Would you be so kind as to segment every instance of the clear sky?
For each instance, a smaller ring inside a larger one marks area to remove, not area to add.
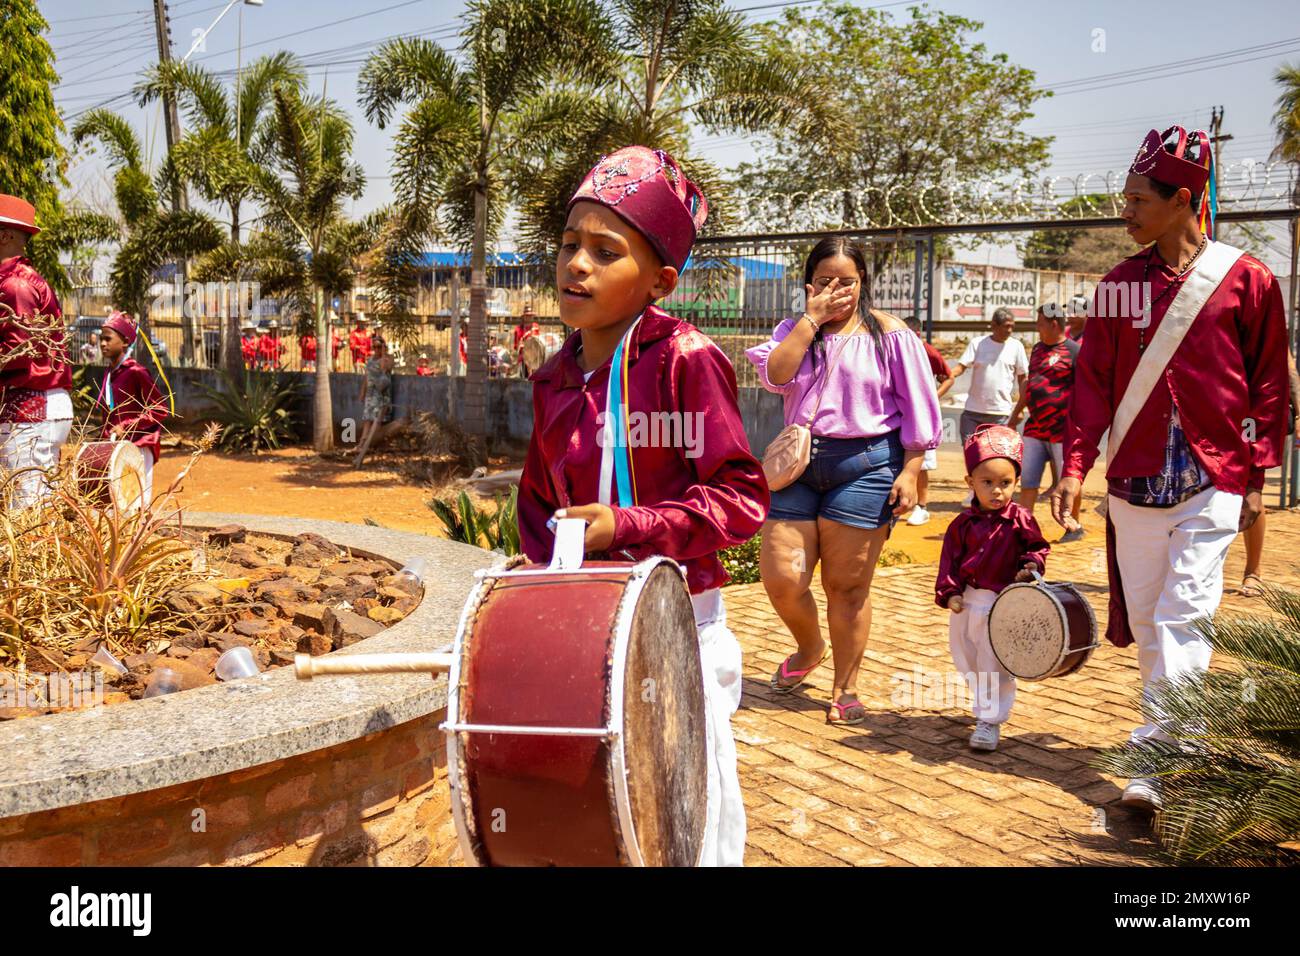
[[[1300,24],[1295,0],[1256,0],[1248,4],[1200,1],[1142,6],[1129,0],[1063,3],[1058,0],[940,0],[929,5],[983,22],[979,41],[1035,72],[1040,82],[1058,93],[1041,102],[1028,130],[1057,136],[1050,173],[1067,175],[1126,168],[1146,129],[1177,123],[1208,128],[1211,106],[1225,107],[1224,131],[1235,138],[1224,146],[1224,163],[1266,159],[1272,145],[1271,118],[1277,93],[1270,77],[1282,62],[1300,62]],[[357,114],[357,156],[369,176],[368,189],[353,212],[362,213],[390,199],[387,160],[390,134],[367,124],[356,109],[356,77],[367,52],[392,35],[421,34],[453,47],[463,3],[450,0],[265,0],[263,7],[235,6],[191,58],[214,70],[234,70],[242,9],[243,61],[281,48],[294,51],[312,66],[311,82]],[[55,95],[66,116],[106,101],[135,124],[157,156],[164,142],[159,107],[142,110],[124,95],[156,54],[151,0],[41,0],[63,80]],[[226,4],[215,0],[169,2],[175,55],[184,56],[196,34],[211,23]],[[699,138],[704,153],[727,167],[753,157],[744,137]],[[109,196],[101,163],[90,157],[69,176],[87,198]],[[732,0],[731,6],[755,20],[775,17],[785,5],[756,0]],[[911,3],[865,3],[904,18]]]

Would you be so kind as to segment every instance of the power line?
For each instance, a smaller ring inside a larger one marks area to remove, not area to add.
[[[137,10],[111,14],[94,15],[83,17],[65,18],[57,20],[47,20],[46,22],[52,26],[61,23],[75,23],[95,20],[116,18],[132,16],[143,13],[150,13],[150,10]]]

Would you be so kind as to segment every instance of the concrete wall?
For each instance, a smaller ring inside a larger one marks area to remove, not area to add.
[[[499,453],[521,453],[526,447],[532,426],[532,385],[525,379],[490,379],[487,386],[489,434],[493,436],[492,450]],[[465,384],[464,377],[396,375],[394,401],[397,414],[409,416],[417,412],[429,412],[458,421]],[[177,414],[192,422],[203,421],[213,405],[204,388],[221,390],[224,380],[213,370],[172,368],[166,373],[174,393]],[[752,449],[759,453],[784,425],[781,397],[753,387],[740,389],[739,403]],[[330,387],[336,430],[346,418],[361,422],[362,410],[360,395],[362,375],[350,373],[332,373]],[[312,373],[283,373],[300,381],[302,391],[297,411],[302,439],[309,439],[315,379]],[[94,369],[95,392],[103,369]]]

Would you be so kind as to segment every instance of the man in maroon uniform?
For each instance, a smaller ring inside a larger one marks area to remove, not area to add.
[[[71,428],[73,413],[70,392],[72,377],[65,346],[65,332],[60,304],[54,292],[25,256],[28,241],[40,231],[34,223],[34,206],[17,197],[0,194],[0,481],[15,475],[8,483],[9,508],[28,508],[50,493],[44,470],[54,467]]]
[[[1037,330],[1040,338],[1031,351],[1027,384],[1007,423],[1014,428],[1027,408],[1029,415],[1023,431],[1024,444],[1020,504],[1032,512],[1041,486],[1044,469],[1050,462],[1053,485],[1061,474],[1067,408],[1074,377],[1074,362],[1081,345],[1066,335],[1063,311],[1052,303],[1037,310]],[[1082,536],[1082,528],[1068,531],[1062,541],[1072,541]]]
[[[1110,577],[1110,608],[1107,637],[1119,647],[1136,641],[1145,694],[1163,680],[1191,677],[1209,667],[1211,648],[1192,623],[1215,613],[1222,595],[1224,557],[1235,535],[1252,524],[1260,512],[1265,470],[1279,463],[1287,414],[1287,349],[1283,301],[1277,280],[1259,261],[1213,238],[1211,147],[1207,134],[1172,127],[1163,134],[1150,130],[1132,165],[1124,187],[1129,236],[1145,248],[1113,269],[1098,287],[1077,364],[1067,424],[1064,475],[1053,495],[1053,516],[1067,528],[1074,524],[1069,512],[1109,427],[1107,548]],[[1162,804],[1156,780],[1135,778],[1125,788],[1122,804],[1138,809],[1158,809]],[[1157,711],[1130,739],[1170,741],[1171,725]]]

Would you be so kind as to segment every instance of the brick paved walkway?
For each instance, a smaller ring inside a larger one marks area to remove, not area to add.
[[[880,568],[873,589],[875,621],[858,687],[869,714],[862,726],[836,728],[824,723],[832,676],[828,661],[812,675],[811,683],[790,697],[771,693],[767,680],[794,645],[758,584],[727,588],[728,617],[744,649],[745,694],[734,724],[749,825],[747,865],[1142,865],[1158,863],[1147,824],[1114,803],[1121,793],[1113,780],[1088,766],[1098,748],[1122,742],[1139,719],[1137,696],[1140,682],[1134,653],[1104,643],[1080,672],[1066,678],[1019,685],[1015,707],[996,754],[970,752],[965,742],[973,723],[966,708],[908,694],[901,706],[890,697],[910,687],[914,670],[943,675],[952,669],[947,643],[947,613],[933,604],[933,564]],[[1082,542],[1053,546],[1048,578],[1073,582],[1092,604],[1104,627],[1107,595],[1102,535],[1093,529]],[[1300,544],[1300,514],[1270,511],[1263,575],[1272,583],[1300,587],[1291,559]],[[1266,613],[1261,602],[1228,595],[1220,613]],[[1239,538],[1229,555],[1225,581],[1231,589],[1240,579],[1244,553]],[[940,518],[938,509],[926,532],[938,535],[957,508],[954,502]],[[1037,511],[1049,540],[1060,536],[1044,506]]]

